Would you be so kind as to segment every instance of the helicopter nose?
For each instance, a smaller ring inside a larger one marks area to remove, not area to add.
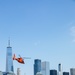
[[[23,63],[24,65],[24,60]]]
[[[25,64],[23,61],[22,64]]]
[[[22,62],[24,64],[25,64],[23,60]]]

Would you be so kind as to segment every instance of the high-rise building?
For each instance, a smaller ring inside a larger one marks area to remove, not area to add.
[[[46,62],[42,62],[41,65],[41,71],[43,75],[50,75],[50,73],[49,62],[45,61]]]
[[[6,55],[6,72],[13,72],[14,70],[13,69],[13,65],[12,52],[12,47],[10,47],[10,41],[9,39],[8,44]]]
[[[60,64],[58,64],[58,75],[62,75],[62,65]]]
[[[0,71],[0,75],[3,75],[3,73],[4,72]]]
[[[17,75],[20,75],[20,68],[17,68]]]
[[[63,75],[69,75],[69,72],[63,72]]]
[[[70,75],[75,75],[75,68],[71,68],[70,71]]]
[[[57,70],[53,69],[55,70],[50,70],[50,75],[57,75]]]
[[[36,75],[36,73],[41,71],[41,60],[39,59],[35,59],[34,62],[34,75]]]

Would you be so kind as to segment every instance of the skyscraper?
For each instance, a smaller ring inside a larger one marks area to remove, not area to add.
[[[71,68],[70,71],[70,75],[75,75],[75,68]]]
[[[12,47],[10,47],[10,40],[8,40],[8,45],[6,55],[6,72],[13,72],[14,70],[13,71],[13,66],[12,53]]]
[[[60,64],[58,64],[58,75],[62,75],[62,65]]]
[[[35,59],[34,62],[34,75],[36,75],[36,73],[41,71],[41,60],[39,59]]]
[[[49,62],[45,61],[46,62],[42,62],[41,65],[41,71],[43,75],[50,75],[50,73]]]
[[[50,75],[57,75],[57,70],[50,70]]]

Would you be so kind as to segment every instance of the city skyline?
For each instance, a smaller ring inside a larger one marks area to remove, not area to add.
[[[63,71],[69,71],[70,67],[75,68],[75,63],[74,59],[75,55],[75,1],[73,0],[37,0],[27,0],[29,1],[23,0],[0,0],[0,61],[1,59],[0,65],[0,69],[1,71],[5,71],[6,69],[6,52],[8,44],[8,37],[10,37],[12,50],[13,51],[12,54],[14,54],[15,53],[18,58],[19,53],[22,57],[31,57],[31,59],[29,60],[25,59],[25,65],[20,64],[16,61],[13,61],[14,69],[15,73],[16,73],[18,67],[19,68],[21,69],[21,73],[24,74],[28,75],[32,75],[34,74],[33,69],[34,59],[40,59],[43,61],[48,61],[50,64],[50,68],[53,69],[58,69],[58,64],[61,63],[63,67]],[[4,67],[1,67],[2,66]]]

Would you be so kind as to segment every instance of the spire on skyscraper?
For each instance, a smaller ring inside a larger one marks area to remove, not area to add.
[[[10,47],[10,36],[8,42],[8,47]]]

